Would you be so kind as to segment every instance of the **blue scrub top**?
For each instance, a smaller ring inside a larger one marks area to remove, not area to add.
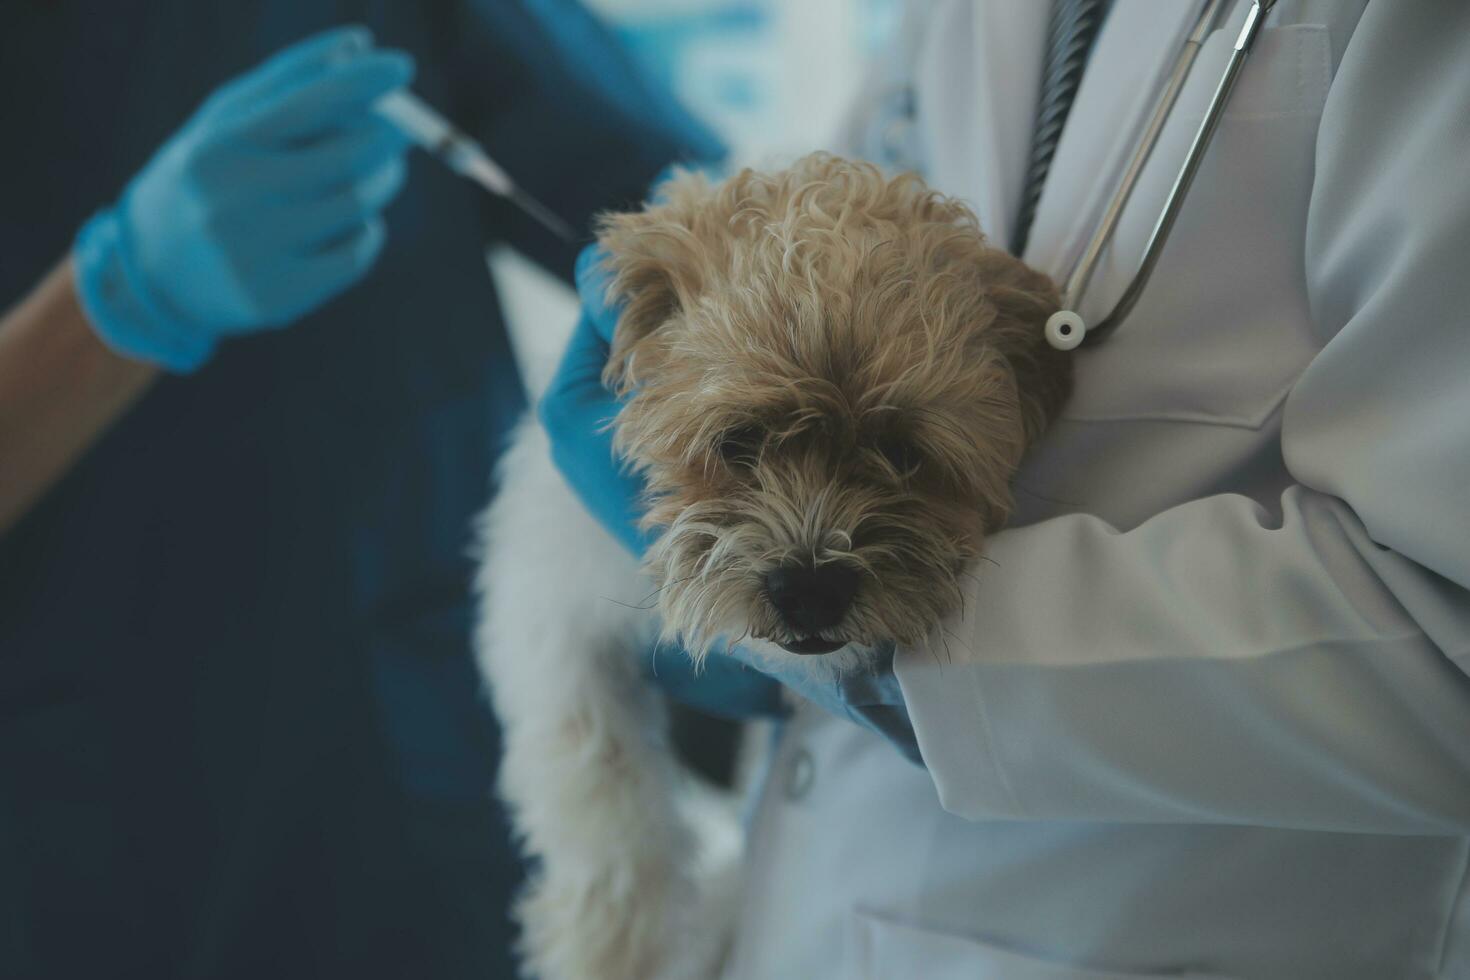
[[[0,975],[60,977],[512,977],[507,902],[520,874],[491,792],[499,746],[469,656],[469,522],[489,497],[495,452],[524,401],[483,257],[487,241],[506,240],[565,277],[576,252],[416,154],[407,188],[388,213],[389,245],[369,279],[293,328],[228,343],[197,376],[164,378],[0,544]],[[13,0],[0,7],[0,309],[12,306],[67,250],[78,225],[109,200],[213,87],[288,43],[329,25],[359,21],[418,58],[417,90],[480,135],[495,158],[574,226],[585,229],[594,210],[635,204],[656,172],[675,159],[716,157],[717,141],[643,80],[597,22],[567,0],[336,2],[208,0]]]

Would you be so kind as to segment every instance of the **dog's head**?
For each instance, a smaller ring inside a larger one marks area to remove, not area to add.
[[[605,217],[599,238],[608,255],[609,297],[624,304],[605,380],[627,399],[614,423],[617,448],[649,481],[646,526],[662,531],[647,558],[666,631],[698,655],[718,637],[757,645],[770,655],[851,652],[835,660],[846,665],[883,643],[920,644],[960,602],[959,577],[1010,510],[1009,482],[1027,445],[1040,433],[1070,388],[1070,360],[1045,344],[1042,324],[1060,303],[1051,281],[985,241],[970,210],[908,175],[887,179],[871,166],[817,154],[778,174],[741,173],[716,187],[692,174],[679,175],[646,210]]]

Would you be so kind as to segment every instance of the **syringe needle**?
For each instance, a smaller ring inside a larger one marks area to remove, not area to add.
[[[493,195],[505,198],[553,234],[569,243],[579,240],[576,232],[549,208],[518,186],[485,152],[481,146],[455,127],[440,114],[410,92],[398,90],[383,97],[376,104],[376,109],[433,156]]]
[[[578,237],[571,227],[545,205],[517,186],[513,186],[507,197],[511,202],[553,234],[568,243],[575,243]]]

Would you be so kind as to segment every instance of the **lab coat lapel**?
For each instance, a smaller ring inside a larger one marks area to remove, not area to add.
[[[934,29],[927,31],[926,50],[920,53],[916,74],[917,89],[926,94],[919,108],[921,127],[927,138],[928,177],[933,185],[973,205],[989,238],[998,243],[1009,242],[1023,189],[1034,124],[1049,12],[1048,3],[1007,0],[934,0]]]
[[[1028,263],[1052,276],[1060,286],[1096,227],[1118,183],[1182,44],[1206,0],[1116,0],[1100,33],[1061,138],[1038,208],[1025,257]]]

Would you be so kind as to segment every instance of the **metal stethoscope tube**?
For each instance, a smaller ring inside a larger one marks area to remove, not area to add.
[[[1140,266],[1110,314],[1090,328],[1077,311],[1102,252],[1112,238],[1117,222],[1156,143],[1206,35],[1216,27],[1229,0],[1209,0],[1180,52],[1158,102],[1103,217],[1063,288],[1063,307],[1049,318],[1045,327],[1047,341],[1056,349],[1071,350],[1083,343],[1096,343],[1106,338],[1130,312],[1149,281],[1220,119],[1265,16],[1276,0],[1253,0],[1228,62],[1147,243]]]

